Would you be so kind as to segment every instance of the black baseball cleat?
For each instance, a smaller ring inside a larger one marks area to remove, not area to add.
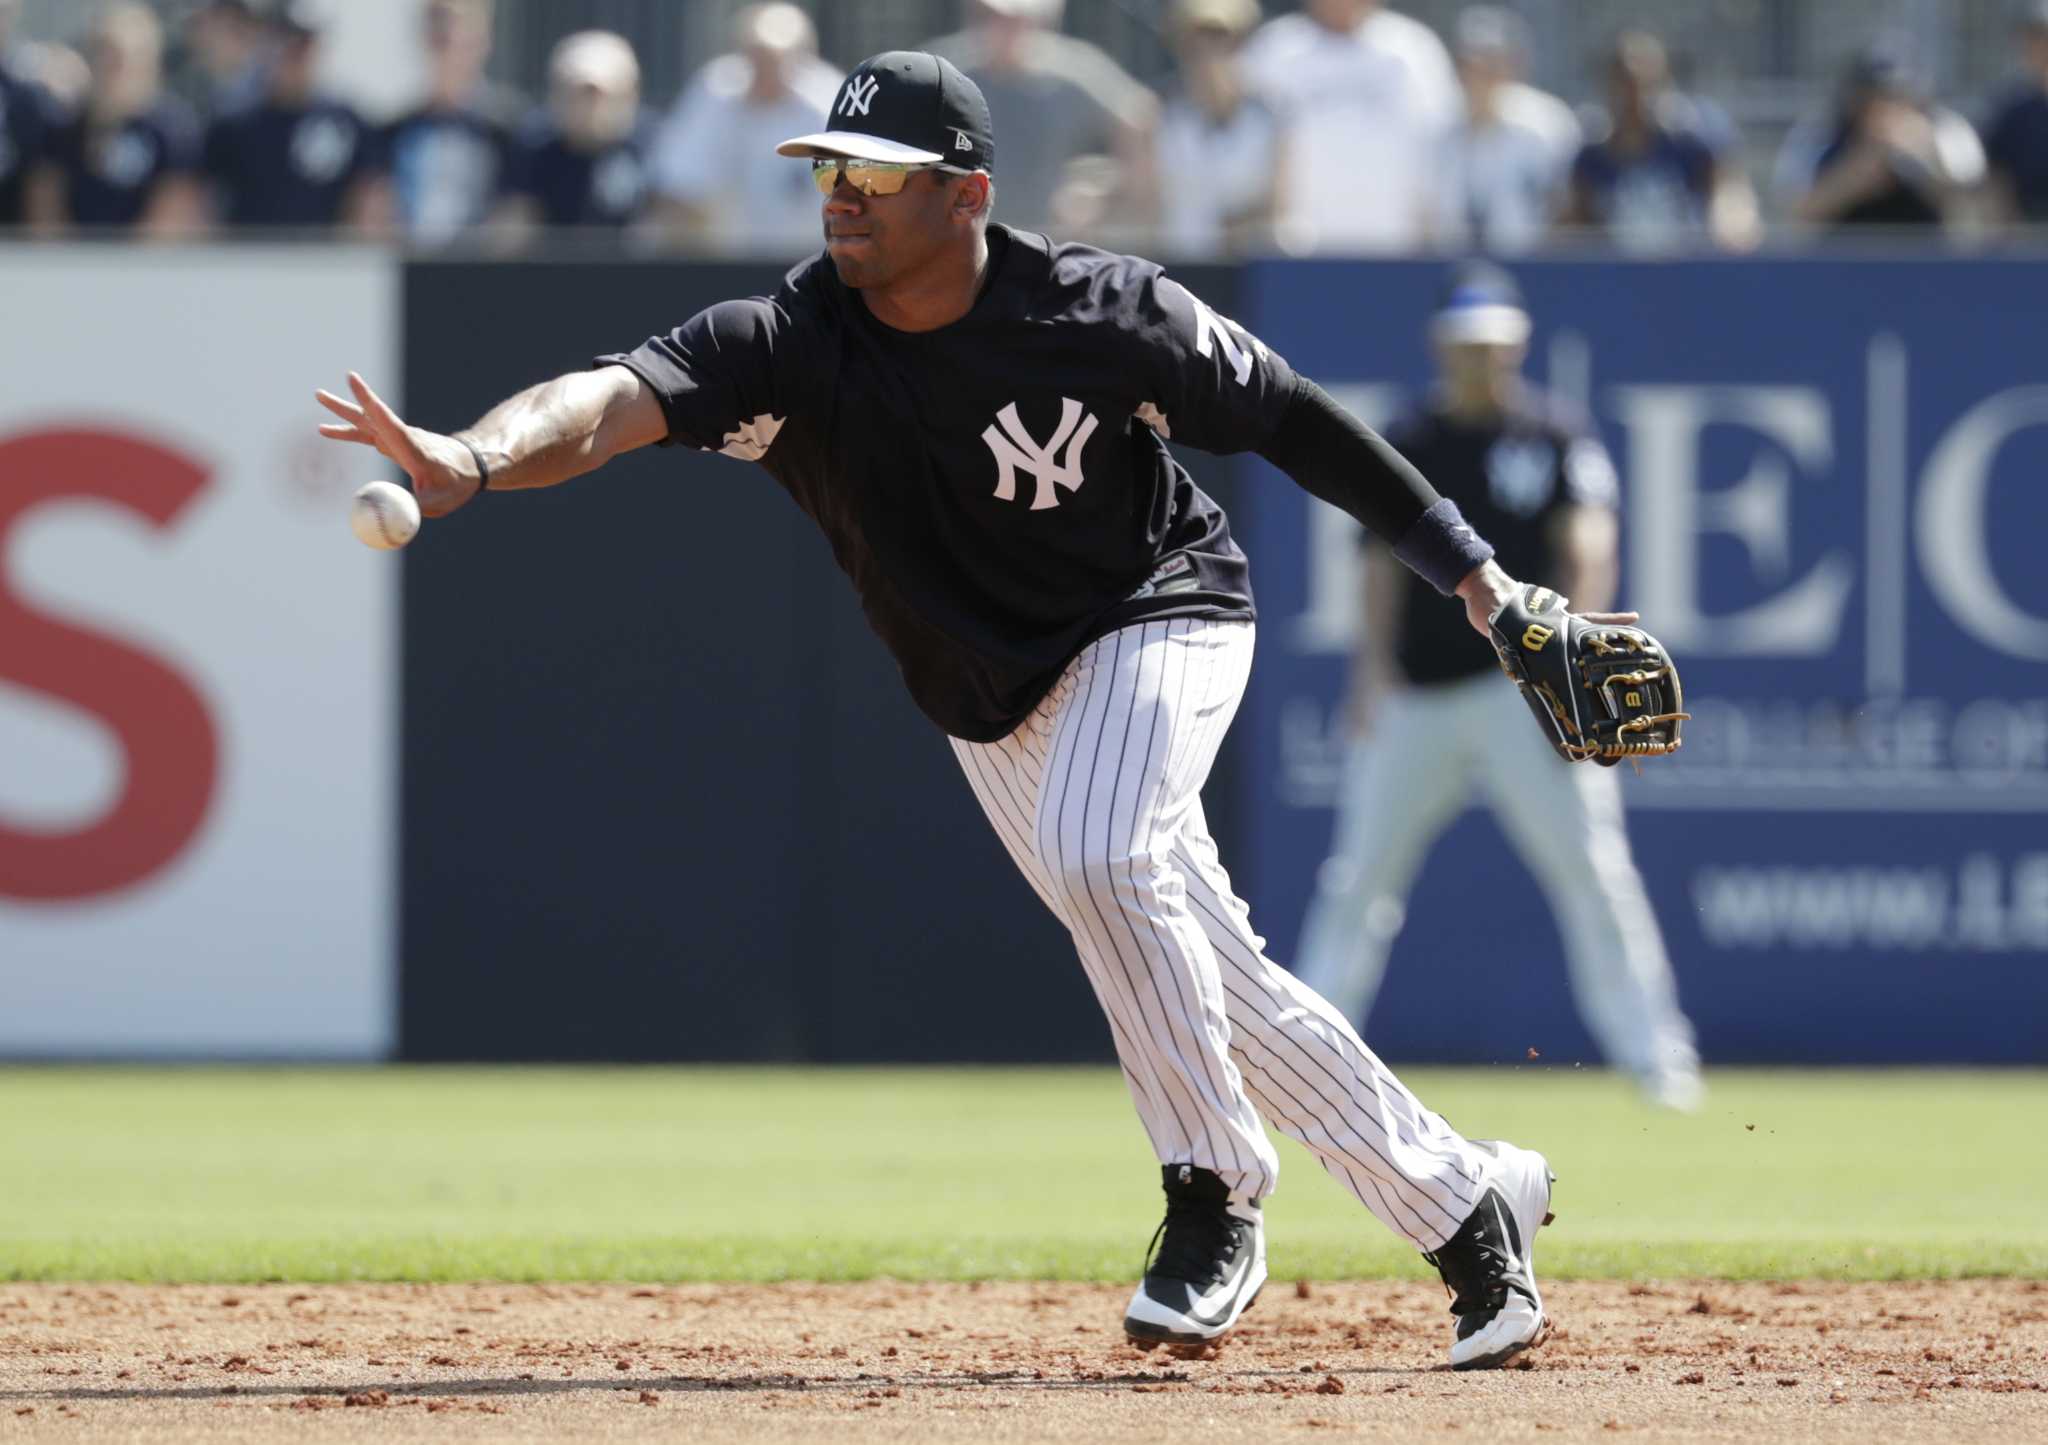
[[[1262,1215],[1257,1201],[1232,1200],[1227,1184],[1214,1172],[1192,1165],[1167,1165],[1162,1171],[1168,1211],[1153,1240],[1148,1265],[1123,1321],[1126,1334],[1140,1349],[1160,1345],[1197,1347],[1217,1341],[1229,1332],[1259,1293],[1268,1276]]]
[[[1542,1155],[1497,1141],[1474,1141],[1475,1146],[1496,1159],[1474,1210],[1450,1241],[1424,1258],[1437,1267],[1452,1298],[1451,1311],[1457,1321],[1449,1359],[1454,1370],[1494,1369],[1543,1340],[1549,1329],[1533,1270],[1533,1242],[1537,1229],[1551,1222],[1550,1201],[1554,1177]]]

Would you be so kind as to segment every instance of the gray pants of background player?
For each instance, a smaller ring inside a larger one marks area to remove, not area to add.
[[[1304,1145],[1385,1224],[1424,1251],[1439,1248],[1475,1208],[1487,1159],[1403,1086],[1329,1004],[1265,955],[1208,836],[1199,793],[1247,684],[1254,640],[1252,624],[1173,618],[1122,629],[1083,649],[1042,704],[1012,736],[988,745],[953,741],[954,750],[984,810],[1027,880],[1068,930],[1110,1026],[1128,1087],[1158,1159],[1212,1169],[1241,1197],[1263,1198],[1277,1183],[1278,1162],[1260,1116]]]
[[[1432,843],[1478,789],[1485,795],[1511,844],[1546,894],[1560,927],[1579,1011],[1606,1059],[1668,1102],[1685,1103],[1699,1066],[1691,1026],[1679,1009],[1668,955],[1627,840],[1617,769],[1560,761],[1535,729],[1515,688],[1491,671],[1457,682],[1405,689],[1382,700],[1370,734],[1352,746],[1341,785],[1332,855],[1323,866],[1304,930],[1296,971],[1351,1019],[1364,1021],[1378,989],[1411,885]]]

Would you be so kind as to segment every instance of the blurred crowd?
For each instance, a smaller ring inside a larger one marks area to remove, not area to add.
[[[2016,12],[2014,80],[1971,118],[1934,101],[1911,49],[1892,39],[1869,45],[1837,79],[1830,104],[1787,136],[1760,200],[1735,126],[1712,98],[1682,87],[1660,37],[1642,29],[1618,33],[1597,61],[1600,94],[1576,107],[1526,81],[1529,35],[1513,10],[1481,4],[1465,9],[1447,37],[1378,0],[1315,0],[1268,18],[1257,0],[1171,0],[1167,23],[1177,66],[1164,95],[1137,81],[1102,50],[1061,31],[1062,0],[963,0],[961,29],[918,42],[958,63],[986,92],[996,125],[996,214],[1013,225],[1203,257],[1250,252],[1517,251],[1588,235],[1637,251],[1752,248],[1771,230],[1807,234],[1883,227],[1952,235],[2048,221],[2048,0]],[[539,104],[489,80],[493,0],[422,0],[420,37],[429,80],[414,105],[377,120],[319,85],[321,44],[333,14],[318,0],[202,0],[168,36],[156,8],[135,2],[96,7],[74,43],[10,43],[18,0],[0,0],[0,225],[40,236],[116,231],[179,239],[250,227],[520,251],[545,227],[598,228],[646,248],[796,253],[817,239],[819,209],[806,167],[773,155],[777,140],[820,127],[843,72],[820,57],[812,19],[795,3],[752,4],[734,19],[729,50],[700,68],[665,111],[649,108],[632,44],[605,30],[572,33],[555,45]]]

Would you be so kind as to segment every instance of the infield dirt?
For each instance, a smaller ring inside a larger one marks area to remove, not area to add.
[[[1558,1326],[1550,1342],[1505,1372],[1460,1376],[1441,1369],[1448,1317],[1435,1283],[1274,1284],[1216,1357],[1190,1362],[1132,1350],[1117,1330],[1124,1289],[1064,1284],[584,1286],[464,1285],[268,1286],[0,1285],[0,1440],[736,1439],[745,1441],[1300,1440],[1806,1440],[2048,1438],[2048,1282],[1989,1280],[1893,1284],[1553,1283],[1547,1297]]]

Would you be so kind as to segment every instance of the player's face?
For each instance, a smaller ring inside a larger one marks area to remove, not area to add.
[[[1526,353],[1525,344],[1439,343],[1436,349],[1440,369],[1445,387],[1459,397],[1479,398],[1500,395],[1519,375]]]
[[[926,171],[909,174],[902,189],[890,195],[866,195],[841,174],[823,206],[823,225],[826,248],[843,283],[855,289],[888,285],[914,273],[940,255],[953,240],[953,183],[958,178],[944,172]]]

